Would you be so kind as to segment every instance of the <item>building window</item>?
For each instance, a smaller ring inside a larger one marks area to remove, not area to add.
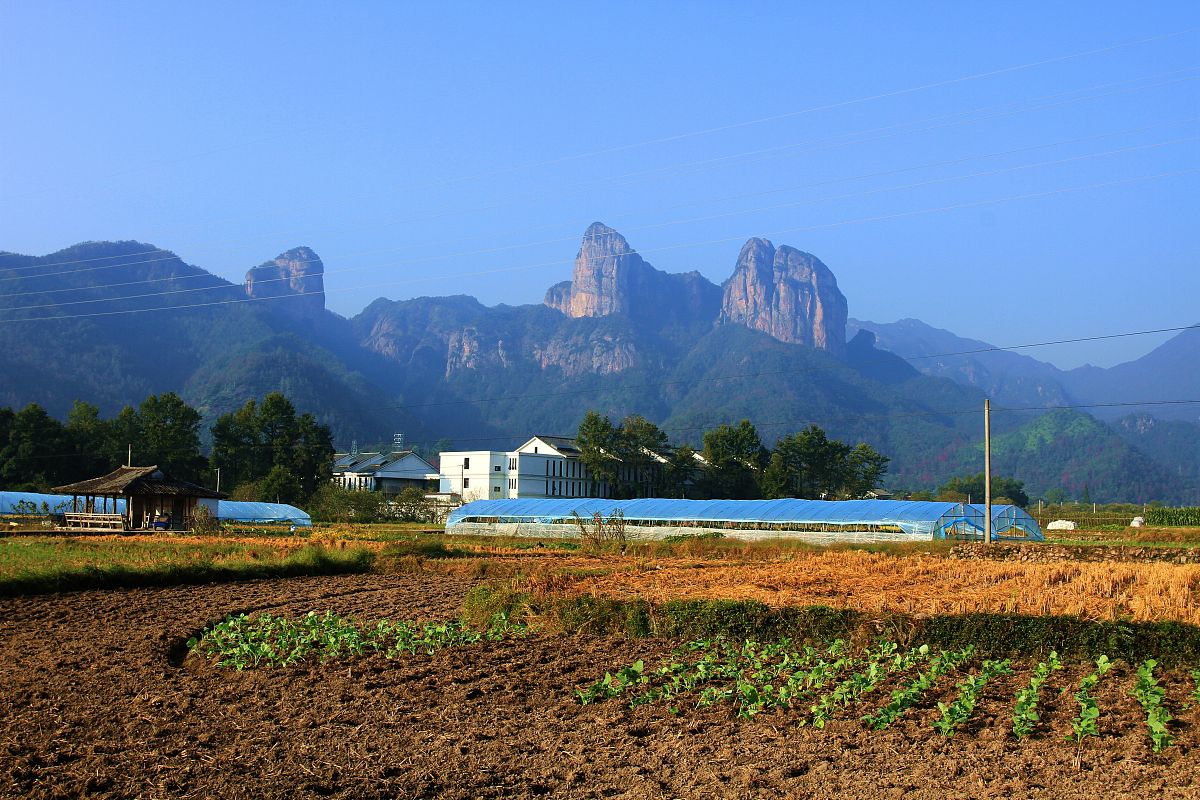
[[[509,470],[517,470],[517,458],[509,458]]]
[[[502,469],[500,465],[495,465],[493,470],[498,472],[503,470]]]
[[[463,478],[463,489],[469,488],[469,483],[470,479],[468,478]]]
[[[462,464],[462,468],[465,470],[470,468],[470,461],[469,457],[464,457]]]

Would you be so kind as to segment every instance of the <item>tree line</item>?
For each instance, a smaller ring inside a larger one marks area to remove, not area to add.
[[[0,485],[9,490],[44,492],[54,487],[104,475],[131,460],[136,465],[156,465],[173,477],[214,488],[219,468],[222,489],[237,499],[293,503],[306,501],[330,478],[333,449],[331,430],[309,413],[298,414],[290,401],[280,393],[270,393],[259,401],[252,399],[241,408],[218,418],[209,431],[212,443],[210,455],[203,454],[201,432],[202,415],[173,392],[147,396],[138,406],[128,405],[111,418],[103,419],[97,406],[77,400],[62,422],[35,403],[16,411],[0,407]]]
[[[861,497],[877,486],[886,472],[889,459],[864,442],[852,446],[830,437],[816,424],[777,440],[773,449],[765,447],[754,425],[745,419],[736,425],[723,424],[703,434],[703,447],[698,451],[687,445],[672,445],[666,433],[640,415],[629,415],[618,423],[592,410],[582,419],[576,438],[583,462],[595,479],[607,481],[615,497],[684,497],[692,499],[766,499],[788,497],[812,499],[841,499]]]

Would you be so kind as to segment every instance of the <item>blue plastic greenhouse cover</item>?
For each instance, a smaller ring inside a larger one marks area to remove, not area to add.
[[[586,519],[597,513],[607,517],[619,510],[625,519],[673,522],[732,522],[797,523],[851,525],[895,525],[914,535],[937,535],[949,526],[965,525],[980,531],[983,526],[983,512],[961,503],[882,500],[831,501],[790,499],[762,500],[689,500],[653,498],[626,500],[577,498],[569,499],[480,500],[469,503],[450,513],[446,528],[470,518],[496,519],[503,522],[527,521],[547,524],[572,519],[573,512]]]
[[[1027,539],[1031,541],[1044,541],[1044,534],[1038,523],[1024,510],[1018,506],[1007,504],[993,504],[992,509],[993,533],[998,535],[1014,529],[1023,530]],[[985,513],[985,507],[981,504],[973,504],[973,508],[977,508],[981,515]]]
[[[0,491],[0,514],[40,513],[44,504],[51,513],[60,513],[70,510],[73,497],[69,495],[44,494],[28,492]],[[118,503],[118,510],[123,512],[125,502],[121,499]]]
[[[285,504],[218,500],[217,515],[218,520],[260,523],[287,523],[305,527],[312,527],[311,517],[301,509]],[[40,513],[43,505],[52,513],[59,513],[71,510],[72,496],[23,492],[0,491],[0,514]],[[125,500],[117,500],[117,513],[124,513]]]
[[[220,500],[218,504],[217,516],[219,520],[261,523],[289,523],[304,527],[311,527],[312,523],[310,516],[299,508],[286,504]]]

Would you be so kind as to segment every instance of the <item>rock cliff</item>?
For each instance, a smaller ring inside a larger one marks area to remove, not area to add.
[[[271,300],[266,303],[270,308],[278,308],[295,314],[307,314],[318,313],[324,309],[323,275],[323,264],[318,256],[309,247],[298,247],[281,254],[274,259],[252,268],[245,275],[245,296],[256,299],[273,298],[290,298],[286,300]]]
[[[657,324],[692,324],[714,320],[719,309],[720,289],[696,272],[670,274],[657,270],[641,258],[618,232],[597,221],[587,228],[575,261],[572,281],[556,284],[547,292],[544,303],[572,318],[593,317],[621,314],[640,319],[652,320]]]
[[[775,247],[767,239],[751,238],[741,249],[733,275],[723,285],[723,300],[720,316],[721,323],[740,324],[767,334],[780,341],[805,345],[825,350],[839,356],[844,354],[847,304],[832,272],[816,257],[788,246]]]

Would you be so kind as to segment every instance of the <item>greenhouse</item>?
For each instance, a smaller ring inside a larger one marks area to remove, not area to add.
[[[1023,509],[1016,505],[992,505],[992,529],[994,537],[1005,539],[1013,539],[1044,542],[1044,536],[1039,524]],[[980,504],[975,504],[982,515],[985,507]]]
[[[259,524],[285,524],[311,528],[311,518],[306,512],[294,506],[286,504],[250,502],[223,500],[205,500],[204,505],[216,504],[215,515],[218,520],[224,522],[241,522]],[[0,516],[45,516],[69,512],[72,507],[73,496],[25,492],[0,491]],[[116,513],[124,513],[125,500],[116,500]]]
[[[763,500],[688,500],[655,498],[624,500],[578,498],[570,499],[483,500],[469,503],[453,511],[447,519],[446,532],[467,534],[577,538],[598,516],[606,522],[619,517],[633,538],[661,539],[669,536],[715,534],[744,539],[796,538],[819,543],[893,541],[930,541],[940,539],[981,539],[984,532],[984,507],[962,503],[883,500],[830,501],[789,499]],[[1041,541],[1041,528],[1024,512],[1011,506],[993,506],[994,536],[997,540]]]

